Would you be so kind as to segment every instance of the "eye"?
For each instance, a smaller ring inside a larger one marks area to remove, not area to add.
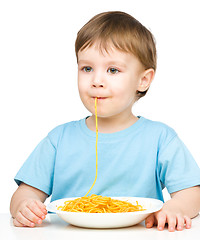
[[[115,68],[109,68],[108,71],[108,73],[115,74],[119,72],[119,70]]]
[[[85,72],[90,72],[94,70],[91,68],[92,67],[87,66],[85,67],[84,67],[81,69]]]

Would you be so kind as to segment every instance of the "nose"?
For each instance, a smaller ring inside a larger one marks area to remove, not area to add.
[[[103,79],[103,76],[98,74],[97,74],[93,77],[92,82],[92,87],[95,88],[104,88],[105,87],[105,83]]]
[[[96,83],[98,84],[92,84],[92,87],[97,88],[103,88],[104,86],[104,84],[100,84]]]

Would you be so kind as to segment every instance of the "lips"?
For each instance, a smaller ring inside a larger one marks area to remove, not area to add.
[[[106,97],[97,97],[97,99],[100,99],[98,100],[102,99],[106,99]]]
[[[99,97],[91,97],[95,99],[96,98],[99,100],[107,99],[107,97],[101,97],[97,96]]]

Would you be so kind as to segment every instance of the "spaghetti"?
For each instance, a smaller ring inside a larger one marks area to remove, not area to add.
[[[98,137],[98,127],[97,112],[97,98],[95,98],[95,114],[96,130],[96,172],[95,179],[91,187],[87,193],[86,193],[85,197],[86,197],[94,186],[96,182],[98,171],[98,153],[97,149]]]
[[[92,194],[91,196],[87,196],[96,183],[98,170],[98,153],[97,149],[98,137],[98,131],[97,110],[97,98],[95,98],[95,111],[96,133],[96,172],[95,179],[92,185],[89,190],[84,197],[77,198],[73,200],[66,201],[64,202],[64,206],[60,206],[56,209],[63,211],[72,212],[76,212],[97,213],[111,213],[132,212],[145,210],[141,205],[140,206],[136,200],[136,205],[134,205],[126,201],[124,201],[113,199],[109,197],[98,195]]]
[[[109,197],[105,197],[98,195],[93,194],[90,196],[84,197],[73,199],[75,200],[69,200],[64,202],[64,206],[59,206],[58,209],[59,210],[70,212],[75,212],[96,213],[118,213],[142,211],[144,210],[142,206],[138,204],[137,200],[135,205],[131,204],[130,202],[113,199]]]

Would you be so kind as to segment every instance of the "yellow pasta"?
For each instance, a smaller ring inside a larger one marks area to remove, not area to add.
[[[72,212],[76,212],[97,213],[111,213],[132,212],[146,210],[143,207],[136,202],[136,206],[126,201],[124,201],[113,199],[109,197],[98,195],[92,194],[91,196],[87,196],[91,190],[94,186],[96,182],[98,170],[98,153],[97,149],[98,137],[98,131],[97,110],[97,98],[95,98],[95,110],[96,132],[96,172],[95,179],[91,187],[84,197],[77,198],[73,200],[66,201],[64,202],[64,206],[60,206],[56,209],[63,211]]]
[[[105,197],[98,195],[93,194],[90,196],[77,198],[73,200],[69,200],[64,202],[64,206],[59,206],[58,209],[59,210],[70,212],[75,212],[96,213],[113,213],[132,212],[145,210],[141,205],[140,206],[136,200],[136,205],[134,205],[126,201],[124,201],[113,199],[109,197]]]
[[[96,172],[95,179],[91,187],[88,192],[87,192],[85,196],[87,196],[91,190],[94,186],[96,182],[98,171],[98,153],[97,149],[98,137],[98,126],[97,111],[97,98],[95,98],[95,114],[96,130]]]

